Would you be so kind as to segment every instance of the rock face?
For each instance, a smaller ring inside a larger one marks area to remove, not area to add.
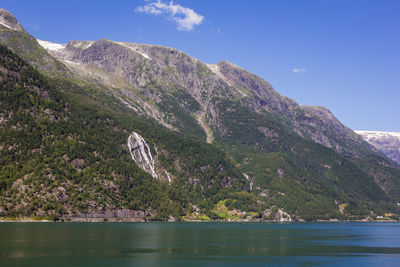
[[[310,139],[322,145],[333,149],[337,152],[346,156],[355,157],[362,157],[362,154],[371,149],[364,141],[349,128],[345,126],[327,109],[323,107],[305,106],[301,106],[291,99],[281,95],[274,90],[271,84],[239,67],[231,63],[224,61],[215,64],[210,67],[216,74],[233,87],[242,92],[247,92],[243,102],[247,104],[252,110],[259,112],[269,112],[281,116],[288,121],[290,127],[294,129],[300,136]]]
[[[149,147],[145,140],[138,133],[134,132],[133,132],[129,135],[127,144],[132,158],[138,166],[144,170],[152,175],[153,177],[158,179],[158,177],[155,171],[155,164]]]
[[[271,220],[281,222],[291,222],[292,220],[291,216],[286,212],[281,209],[278,209],[274,207],[270,208],[272,209],[266,209],[263,213],[263,219],[267,220]]]
[[[249,97],[250,106],[254,109],[263,109],[280,114],[291,115],[299,107],[297,103],[291,99],[281,95],[274,90],[271,84],[251,73],[227,61],[221,61],[213,66],[211,69],[220,77],[233,87],[244,95]]]
[[[49,75],[61,76],[71,78],[72,76],[67,67],[65,66],[53,57],[41,46],[35,38],[25,31],[16,18],[11,13],[4,9],[0,9],[0,43],[8,46],[11,50],[19,55],[23,56],[26,61],[44,71]]]
[[[104,84],[117,88],[114,93],[123,99],[124,104],[138,112],[146,115],[155,119],[168,128],[182,130],[182,126],[180,122],[182,113],[198,115],[185,115],[206,135],[208,143],[212,141],[212,128],[219,128],[218,113],[215,107],[215,97],[233,100],[238,98],[242,103],[255,112],[262,112],[273,113],[281,117],[301,136],[333,149],[337,152],[350,157],[360,157],[372,148],[350,129],[341,124],[330,111],[322,107],[301,106],[291,99],[283,96],[276,92],[270,84],[262,79],[231,63],[224,61],[214,64],[205,64],[175,49],[152,45],[116,42],[105,39],[94,41],[72,41],[65,45],[55,44],[40,40],[41,45],[52,55],[64,63],[73,72],[82,77],[99,80]],[[184,94],[185,100],[173,109],[165,110],[167,98]],[[176,108],[180,108],[183,111],[176,115]],[[148,100],[155,99],[154,103]]]
[[[9,29],[17,31],[23,31],[23,28],[11,13],[4,9],[0,8],[0,25],[1,25]]]
[[[157,158],[157,155],[153,157],[149,146],[143,138],[142,136],[135,132],[132,132],[128,138],[127,145],[132,158],[135,163],[141,168],[153,176],[153,178],[159,179],[166,180],[170,183],[172,182],[172,176],[162,167]]]
[[[400,164],[400,133],[396,132],[388,132],[370,131],[366,131],[356,130],[355,132],[363,137],[365,141],[366,141],[375,147],[383,154],[394,161]]]

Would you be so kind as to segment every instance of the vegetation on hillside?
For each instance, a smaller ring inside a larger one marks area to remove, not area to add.
[[[184,137],[138,117],[114,105],[111,97],[105,105],[106,97],[100,101],[72,83],[53,80],[49,81],[20,58],[1,45],[0,50],[0,101],[2,108],[0,116],[0,216],[51,216],[78,215],[82,213],[93,213],[119,209],[144,210],[149,218],[164,220],[171,216],[178,219],[191,209],[190,203],[200,205],[207,201],[216,203],[232,192],[240,191],[246,188],[245,179],[221,151],[203,142]],[[136,166],[130,157],[126,145],[127,138],[132,130],[139,132],[152,146],[156,145],[163,154],[159,159],[176,178],[172,185],[154,179],[147,173]],[[189,179],[197,181],[194,185]]]
[[[214,99],[217,104],[220,116],[218,127],[214,129],[218,136],[217,141],[223,150],[237,162],[237,167],[254,180],[254,194],[263,196],[266,206],[275,206],[283,208],[291,214],[308,220],[322,219],[345,218],[349,217],[355,219],[365,218],[372,213],[382,215],[388,212],[398,212],[392,197],[383,191],[371,177],[351,161],[339,155],[332,150],[309,140],[302,138],[280,121],[282,119],[266,114],[262,115],[251,111],[236,103],[220,99]],[[339,205],[347,202],[346,208],[340,212]]]
[[[332,124],[299,108],[290,116],[280,109],[291,101],[281,99],[271,86],[263,87],[264,80],[252,75],[234,77],[250,85],[245,88],[235,87],[216,77],[209,68],[187,56],[162,47],[157,47],[159,57],[172,60],[181,68],[165,67],[160,78],[155,64],[147,66],[140,56],[131,62],[134,70],[122,76],[101,70],[105,74],[114,75],[121,84],[129,84],[129,75],[146,76],[140,88],[131,82],[127,88],[110,88],[99,80],[72,74],[68,68],[48,53],[27,32],[2,29],[0,41],[8,45],[18,56],[0,45],[0,216],[77,216],[125,209],[144,211],[146,219],[156,220],[181,219],[212,220],[277,219],[277,214],[305,220],[330,219],[359,219],[390,214],[390,218],[398,218],[399,209],[395,203],[400,201],[400,170],[382,157],[352,139],[329,135],[337,124]],[[126,145],[128,136],[133,130],[143,136],[161,165],[174,178],[171,184],[153,178],[133,163]],[[121,97],[136,106],[150,104],[152,110],[146,113],[135,114],[117,99]],[[247,98],[236,90],[240,90],[252,96],[256,90],[264,94],[268,88],[275,98],[270,101],[261,97]],[[317,132],[317,136],[333,142],[332,149],[314,142],[310,134]],[[207,144],[205,131],[213,137],[213,144]],[[100,40],[97,45],[110,45],[112,41]],[[342,154],[335,150],[335,146],[347,148]],[[304,128],[295,128],[295,123],[304,123]],[[175,131],[164,128],[160,123],[171,126]],[[160,117],[152,116],[152,111],[156,111]],[[114,59],[114,54],[108,54],[109,59]],[[176,79],[179,73],[184,81]],[[254,100],[260,102],[256,109]],[[39,69],[34,69],[27,61]]]

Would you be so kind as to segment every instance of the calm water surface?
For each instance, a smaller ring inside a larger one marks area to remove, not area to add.
[[[230,266],[291,265],[312,266],[318,265],[329,266],[346,266],[355,265],[362,266],[400,266],[400,224],[396,223],[292,223],[288,224],[268,223],[68,223],[64,224],[44,223],[0,223],[0,266]]]

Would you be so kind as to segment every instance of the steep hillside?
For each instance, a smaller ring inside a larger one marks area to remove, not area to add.
[[[86,195],[92,202],[88,213],[94,213],[100,208],[111,211],[122,209],[138,210],[152,218],[185,218],[246,219],[309,219],[356,219],[399,213],[397,204],[400,200],[400,169],[354,132],[340,123],[330,111],[322,107],[305,107],[277,93],[269,83],[237,66],[225,61],[214,64],[205,64],[176,49],[159,46],[119,42],[103,39],[96,41],[72,41],[66,44],[57,44],[35,39],[23,30],[15,19],[6,11],[2,10],[3,17],[0,27],[0,41],[39,70],[45,77],[36,72],[22,75],[24,67],[14,69],[3,63],[5,91],[17,92],[23,83],[24,93],[17,94],[23,101],[27,101],[32,105],[20,111],[9,109],[2,118],[19,113],[27,114],[3,125],[5,148],[21,142],[22,135],[10,140],[8,132],[40,121],[30,109],[46,110],[58,118],[69,118],[64,124],[55,120],[44,123],[43,129],[51,138],[28,141],[48,148],[57,142],[52,138],[61,137],[62,154],[48,149],[49,163],[64,162],[57,170],[59,176],[67,182],[71,174],[63,172],[73,166],[81,177],[84,169],[80,165],[89,162],[103,167],[91,166],[96,173],[90,172],[80,180],[81,187],[89,181],[113,177],[113,185],[125,184],[124,190],[116,186],[115,197],[110,198],[105,209],[97,192],[87,191]],[[15,172],[4,177],[4,211],[12,210],[18,215],[21,205],[9,206],[9,201],[16,198],[22,203],[32,203],[32,199],[20,193]],[[5,163],[12,165],[15,155],[22,155],[24,150],[33,150],[37,147],[25,147],[21,150],[6,149],[8,157]],[[59,95],[64,107],[54,111],[43,104],[54,103],[54,98],[46,99],[50,94]],[[100,162],[89,161],[99,144],[106,147]],[[81,211],[75,203],[65,199],[66,214],[70,215]],[[70,135],[77,149],[91,145],[82,156],[69,147]],[[30,153],[17,162],[27,166],[32,157]],[[3,97],[5,105],[15,105],[13,98]],[[133,181],[146,181],[146,186],[132,186]],[[59,125],[63,125],[70,132],[59,134]],[[25,83],[40,79],[39,85]],[[45,93],[32,96],[36,89]],[[42,162],[44,158],[38,157],[34,163]],[[74,116],[65,113],[68,109]],[[32,213],[44,214],[41,210]],[[40,192],[50,190],[43,187]],[[68,156],[69,150],[75,157]]]
[[[272,113],[282,117],[294,131],[301,136],[314,141],[320,144],[330,148],[343,155],[350,157],[359,157],[370,152],[371,147],[361,138],[350,129],[341,124],[329,110],[323,107],[301,106],[292,100],[277,93],[270,84],[262,79],[231,63],[224,61],[217,63],[210,68],[232,86],[248,92],[252,92],[252,97],[244,98],[243,101],[252,111]]]
[[[239,102],[256,112],[272,113],[282,117],[291,128],[301,136],[326,146],[347,157],[365,157],[374,149],[350,129],[341,124],[327,109],[320,107],[299,106],[296,102],[277,93],[268,82],[230,63],[223,61],[217,64],[205,64],[177,50],[158,46],[115,42],[103,39],[95,42],[81,41],[72,41],[56,50],[50,47],[58,44],[43,45],[51,54],[67,65],[70,69],[82,78],[92,77],[111,87],[115,88],[114,93],[119,96],[121,100],[138,112],[154,118],[167,127],[185,132],[191,130],[194,135],[203,136],[210,133],[204,129],[213,124],[214,106],[212,99],[216,97]],[[197,122],[202,120],[203,124]]]
[[[127,115],[111,104],[107,106],[90,97],[80,88],[72,84],[57,82],[50,82],[17,56],[1,45],[0,50],[0,99],[2,108],[0,116],[0,174],[0,216],[82,216],[82,214],[112,214],[124,211],[138,212],[141,217],[164,219],[174,215],[177,219],[187,214],[191,208],[189,204],[202,206],[206,213],[213,204],[224,198],[231,192],[240,191],[246,188],[246,180],[221,151],[209,145],[179,136],[158,126],[156,130],[153,124],[142,120],[132,115]],[[158,163],[174,180],[170,186],[166,178],[161,176],[156,179],[138,167],[130,157],[127,145],[128,138],[132,131],[138,132],[145,137]],[[205,199],[209,204],[204,204]]]

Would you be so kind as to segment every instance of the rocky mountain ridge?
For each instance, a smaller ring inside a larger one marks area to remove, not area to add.
[[[17,20],[11,13],[4,9],[0,9],[0,25],[7,28],[11,30],[20,31],[24,31],[24,30]]]
[[[319,107],[300,106],[294,101],[277,93],[269,83],[231,63],[224,61],[214,64],[205,64],[175,49],[158,46],[116,42],[103,39],[98,41],[72,41],[65,45],[60,45],[42,41],[40,42],[47,51],[68,66],[72,72],[79,73],[86,72],[89,77],[96,79],[101,79],[103,83],[117,88],[124,84],[126,89],[117,92],[126,104],[134,109],[156,119],[161,123],[172,129],[178,128],[173,121],[177,118],[166,119],[159,107],[163,92],[149,91],[149,83],[153,82],[155,86],[159,85],[169,93],[173,92],[170,87],[190,88],[187,92],[200,106],[200,110],[186,109],[187,112],[194,112],[198,121],[203,113],[206,125],[217,127],[212,119],[213,105],[212,98],[222,97],[240,101],[256,112],[272,112],[289,120],[291,126],[300,135],[335,150],[340,153],[356,156],[362,156],[352,146],[363,146],[366,151],[372,148],[350,129],[342,125],[332,114],[329,110]],[[132,100],[138,96],[132,96],[132,90],[139,91],[144,101],[139,104]],[[152,105],[147,99],[155,99],[156,105]],[[329,136],[323,133],[329,131]],[[111,74],[113,78],[107,77]]]

